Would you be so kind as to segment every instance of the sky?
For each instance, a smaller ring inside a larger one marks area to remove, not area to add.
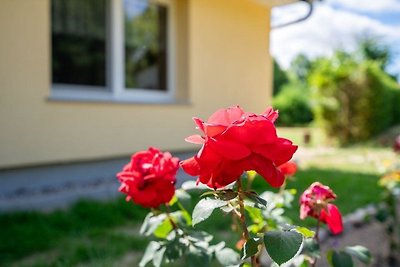
[[[271,31],[271,54],[285,70],[289,67],[292,60],[301,52],[310,58],[312,58],[323,55],[331,55],[335,49],[344,49],[348,51],[354,51],[357,45],[357,39],[364,35],[375,37],[381,42],[389,46],[394,54],[393,60],[388,67],[388,72],[400,74],[400,0],[326,0],[322,1],[315,1],[315,8],[311,17],[303,22],[289,26],[275,29]],[[294,20],[306,14],[308,9],[306,4],[301,3],[279,7],[275,7],[272,11],[272,26],[288,21]]]

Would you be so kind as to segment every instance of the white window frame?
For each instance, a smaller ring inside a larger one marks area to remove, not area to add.
[[[175,86],[175,11],[174,0],[149,0],[149,2],[163,5],[168,8],[167,58],[167,90],[163,91],[138,88],[131,88],[127,89],[125,86],[125,73],[124,20],[123,0],[110,0],[106,18],[108,27],[106,37],[106,87],[97,86],[75,85],[53,83],[50,96],[50,99],[60,100],[93,101],[147,103],[174,103],[176,99],[175,96],[176,91]]]

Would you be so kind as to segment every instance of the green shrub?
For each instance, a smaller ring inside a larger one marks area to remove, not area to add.
[[[286,126],[303,125],[309,123],[313,120],[313,115],[310,103],[310,95],[309,90],[306,84],[301,82],[293,81],[283,86],[280,92],[273,100],[273,104],[274,108],[279,110],[279,119],[277,120],[277,124]]]
[[[400,86],[396,81],[392,80],[388,81],[388,83],[391,90],[391,95],[393,106],[393,124],[396,125],[400,124]]]
[[[344,53],[338,53],[331,59],[322,59],[318,61],[310,77],[310,82],[315,88],[315,95],[316,101],[315,116],[317,121],[326,131],[329,136],[336,137],[340,144],[347,144],[353,142],[366,140],[380,133],[394,123],[395,111],[395,104],[393,98],[395,90],[389,76],[385,73],[377,62],[368,60],[360,63]]]

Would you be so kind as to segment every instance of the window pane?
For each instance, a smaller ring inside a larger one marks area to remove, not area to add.
[[[51,12],[52,26],[52,77],[53,83],[74,84],[79,85],[106,86],[106,16],[107,0],[52,0]]]
[[[137,88],[144,89],[167,90],[167,21],[168,11],[166,6],[156,4],[141,0],[124,0],[124,4],[125,42],[125,83],[126,87],[132,89]]]

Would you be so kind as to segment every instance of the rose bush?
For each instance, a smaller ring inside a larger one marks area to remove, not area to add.
[[[290,140],[278,137],[274,123],[278,116],[278,112],[269,107],[263,114],[256,114],[243,111],[239,106],[223,109],[221,109],[212,114],[206,122],[198,118],[193,118],[196,124],[203,134],[202,136],[198,135],[189,136],[186,140],[187,142],[203,145],[196,156],[181,162],[182,168],[189,174],[193,176],[198,176],[198,182],[205,184],[210,187],[216,189],[221,188],[236,181],[241,176],[244,171],[253,170],[260,174],[272,187],[278,187],[282,185],[284,181],[284,176],[278,167],[291,159],[297,148]]]
[[[127,164],[125,166],[122,171],[116,175],[121,183],[119,190],[127,195],[127,201],[131,200],[137,204],[146,207],[156,208],[162,204],[167,203],[171,200],[174,195],[175,191],[176,174],[179,167],[179,159],[171,156],[169,152],[162,153],[159,149],[151,147],[146,151],[141,151],[136,153],[131,157],[131,161]]]
[[[178,159],[173,157],[168,152],[164,153],[154,148],[134,154],[131,160],[117,176],[121,183],[120,191],[127,194],[127,199],[145,207],[153,208],[146,216],[139,233],[152,238],[138,266],[144,267],[151,263],[156,267],[176,261],[180,262],[183,266],[213,266],[216,260],[223,266],[231,266],[260,267],[264,249],[274,262],[271,266],[282,265],[288,266],[295,261],[302,266],[315,266],[320,254],[318,232],[321,222],[326,223],[334,234],[340,233],[343,229],[341,215],[336,206],[330,203],[337,197],[330,188],[319,183],[314,183],[301,195],[301,219],[310,216],[318,218],[316,232],[293,224],[284,214],[285,209],[290,208],[297,190],[286,189],[285,179],[295,174],[298,166],[293,162],[289,162],[298,147],[289,140],[278,137],[274,123],[279,114],[271,108],[260,114],[248,113],[237,106],[218,110],[205,122],[197,118],[193,119],[204,135],[195,135],[188,137],[186,141],[202,145],[200,151],[193,157],[179,163],[187,173],[198,177],[197,184],[193,181],[186,181],[180,189],[175,190],[175,177],[178,167]],[[225,242],[213,243],[213,236],[204,231],[193,229],[213,215],[215,209],[230,215],[232,221],[231,230],[238,232],[237,249],[229,248]],[[352,266],[352,256],[366,263],[370,261],[370,254],[364,247],[357,246],[328,251],[328,260],[333,267]],[[262,176],[270,185],[281,188],[275,193],[268,191],[259,194],[252,189],[253,180],[258,179],[258,175]],[[208,190],[200,195],[200,200],[193,206],[189,192],[193,190]],[[199,182],[213,189],[197,186]]]
[[[340,234],[343,230],[342,216],[339,210],[335,205],[330,203],[332,201],[336,199],[336,196],[332,190],[327,186],[323,185],[319,182],[315,182],[307,189],[303,193],[300,199],[300,218],[304,220],[307,216],[311,216],[324,223],[326,223],[333,234]]]

